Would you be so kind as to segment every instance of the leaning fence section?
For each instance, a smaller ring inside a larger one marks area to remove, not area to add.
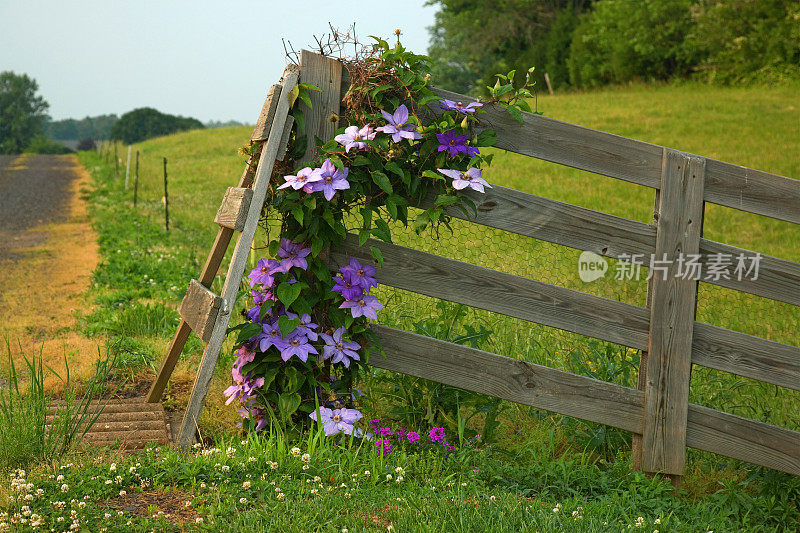
[[[404,246],[375,241],[360,247],[354,235],[331,254],[331,269],[347,263],[350,257],[372,262],[369,246],[380,248],[384,261],[377,278],[381,284],[628,347],[641,352],[638,388],[631,388],[382,325],[374,325],[387,357],[373,356],[371,365],[630,431],[635,435],[635,462],[647,471],[683,475],[687,446],[800,475],[800,433],[689,402],[691,369],[696,365],[800,391],[800,348],[728,328],[697,321],[698,282],[800,307],[800,263],[706,239],[701,232],[706,201],[800,225],[800,187],[796,180],[530,114],[519,124],[500,107],[485,105],[477,129],[492,128],[497,134],[497,148],[649,187],[655,191],[652,225],[498,186],[481,195],[469,192],[478,207],[476,217],[452,209],[450,216],[511,234],[629,262],[651,268],[646,294],[624,302],[421,250],[411,240]],[[347,71],[313,80],[324,83],[326,90],[312,98],[327,111],[348,89]],[[700,272],[719,271],[721,261],[728,261],[729,273],[698,278],[686,274],[689,266]],[[465,103],[473,98],[437,89],[441,97]],[[754,259],[757,263],[757,275],[752,275]],[[744,261],[737,272],[735,261]]]

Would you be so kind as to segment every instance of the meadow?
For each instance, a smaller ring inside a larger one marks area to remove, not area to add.
[[[306,435],[300,446],[315,459],[306,470],[281,439],[251,436],[239,445],[234,408],[224,406],[221,391],[229,385],[232,344],[229,340],[221,356],[200,425],[210,449],[186,459],[168,450],[154,450],[138,459],[101,458],[64,469],[69,498],[81,483],[92,501],[85,522],[107,525],[101,503],[134,486],[186,494],[199,528],[221,526],[226,515],[236,518],[225,526],[329,531],[396,528],[438,531],[505,530],[548,530],[603,531],[633,527],[664,531],[780,530],[800,517],[798,479],[691,449],[681,491],[629,469],[630,434],[552,414],[472,395],[461,396],[428,382],[378,371],[364,374],[362,408],[368,418],[378,416],[417,428],[438,420],[436,408],[469,420],[452,439],[459,444],[453,456],[425,452],[391,455],[389,464],[376,464],[376,453],[351,443],[343,449],[316,434]],[[128,190],[105,152],[85,152],[79,157],[95,179],[90,208],[102,255],[90,294],[97,308],[80,319],[78,327],[85,335],[103,338],[117,358],[115,372],[133,388],[152,379],[177,324],[176,308],[190,278],[197,276],[218,228],[212,222],[226,187],[235,186],[246,162],[237,149],[248,142],[249,127],[191,131],[134,145],[140,153],[138,205],[133,207],[133,170]],[[722,88],[690,85],[638,85],[539,98],[536,106],[550,117],[795,178],[800,177],[800,163],[794,151],[800,138],[800,108],[795,87]],[[380,286],[377,296],[388,305],[379,316],[382,323],[452,340],[476,327],[484,333],[474,342],[490,351],[634,387],[637,380],[637,351],[533,324]],[[578,278],[577,259],[580,251],[455,220],[452,233],[417,235],[401,227],[393,228],[395,242],[495,269],[639,305],[645,304],[646,280],[617,281],[609,277],[587,284]],[[649,223],[652,217],[653,191],[640,186],[497,150],[493,165],[483,176],[491,183]],[[694,368],[690,401],[798,430],[798,393],[707,369]],[[800,323],[800,308],[700,283],[697,320],[796,345]],[[795,225],[714,205],[706,205],[705,237],[800,262],[800,233]],[[192,337],[164,399],[168,408],[183,406],[203,345]],[[162,156],[168,159],[170,232],[164,232]],[[176,522],[148,515],[130,518],[137,528],[174,527]],[[41,467],[36,473],[47,491],[56,490],[59,467]],[[113,459],[128,476],[107,486],[103,480]],[[266,254],[267,232],[261,231],[251,255],[251,263]],[[292,512],[292,524],[263,518]],[[285,501],[272,495],[274,484],[284,485]],[[411,473],[397,484],[395,467]],[[381,473],[364,482],[364,470]],[[270,460],[280,465],[273,476]]]

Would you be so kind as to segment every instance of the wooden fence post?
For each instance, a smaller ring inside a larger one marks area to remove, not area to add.
[[[126,168],[125,182],[124,185],[126,191],[128,188],[130,170],[131,156],[131,145],[128,145],[127,157]]]
[[[116,178],[119,174],[119,163],[117,147],[117,141],[114,141],[114,151],[115,171],[115,176]]]
[[[140,153],[138,149],[136,152],[136,158],[134,178],[134,193],[133,204],[135,208],[137,204],[138,186],[138,181],[139,175],[138,177],[139,163],[139,155]]]
[[[341,101],[341,92],[342,68],[339,62],[318,54],[301,49],[300,59],[301,75],[300,82],[312,84],[320,88],[321,92],[311,92],[312,109],[304,108],[306,133],[308,141],[307,150],[301,161],[312,160],[317,154],[315,136],[326,142],[332,138],[338,124]]]
[[[169,228],[168,193],[167,163],[167,158],[163,157],[164,186],[164,197],[165,219],[165,227],[167,232],[169,232]]]
[[[705,175],[705,159],[691,156],[671,149],[664,149],[654,259],[651,263],[651,278],[650,327],[646,367],[645,398],[642,443],[642,467],[644,471],[679,476],[684,474],[686,451],[686,435],[693,332],[696,306],[697,281],[686,268],[685,259],[699,253],[704,208],[703,195]]]

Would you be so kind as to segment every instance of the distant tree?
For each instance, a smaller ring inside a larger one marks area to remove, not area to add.
[[[106,140],[110,138],[110,132],[113,125],[118,119],[117,114],[110,114],[91,117],[88,116],[82,119],[78,120],[72,118],[56,121],[50,121],[45,126],[45,133],[51,138],[61,140],[72,140],[88,138],[95,140]]]
[[[27,153],[42,154],[65,154],[74,152],[70,148],[58,142],[48,138],[43,134],[36,134],[31,140],[24,151]]]
[[[82,151],[95,150],[96,148],[95,142],[92,138],[89,137],[81,139],[78,143],[76,147],[78,151]]]
[[[120,140],[127,144],[133,144],[151,138],[191,129],[204,129],[203,124],[197,119],[171,115],[160,112],[152,108],[140,108],[124,114],[111,128],[111,140]]]
[[[21,153],[31,142],[36,135],[42,133],[49,106],[42,96],[37,96],[38,86],[37,82],[25,74],[18,75],[10,71],[0,72],[0,153],[7,154]]]

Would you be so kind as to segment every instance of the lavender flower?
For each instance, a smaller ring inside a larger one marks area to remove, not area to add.
[[[305,257],[310,254],[310,248],[304,248],[299,244],[293,242],[286,238],[282,238],[280,246],[277,252],[278,256],[282,258],[280,262],[280,272],[288,272],[290,268],[294,266],[306,270],[308,265]]]
[[[318,179],[312,185],[312,190],[316,192],[322,191],[326,200],[330,201],[338,190],[350,189],[350,185],[346,178],[349,172],[349,168],[345,168],[343,172],[338,169],[329,159],[326,159],[321,168],[313,170]]]
[[[232,374],[235,384],[226,389],[223,393],[228,399],[225,404],[228,405],[237,399],[244,402],[248,400],[255,395],[255,390],[263,385],[265,381],[265,377],[260,377],[252,380],[249,373],[244,377],[240,371],[242,366],[248,362],[252,361],[255,354],[250,357],[250,353],[246,348],[242,347],[239,351],[240,355],[237,359],[238,364],[234,364]]]
[[[345,271],[343,270],[342,275],[333,278],[335,284],[331,291],[340,293],[347,300],[353,300],[361,298],[364,292],[357,275],[350,271]]]
[[[310,340],[315,342],[318,338],[318,333],[315,331],[318,326],[316,323],[311,322],[311,318],[309,314],[303,314],[300,318],[299,326],[294,330],[306,336]],[[296,315],[293,316],[289,313],[286,314],[291,316],[289,317],[292,319],[296,318]]]
[[[452,186],[457,190],[461,190],[468,187],[479,192],[484,193],[484,187],[492,188],[481,176],[482,170],[471,166],[466,172],[450,169],[436,169],[441,173],[453,180]]]
[[[434,442],[443,442],[446,437],[443,427],[433,427],[429,432],[429,438]]]
[[[274,274],[280,271],[280,264],[273,259],[262,258],[258,260],[256,267],[250,272],[248,277],[251,281],[251,288],[258,284],[271,287],[274,281]]]
[[[275,300],[275,297],[271,288],[267,286],[263,286],[258,289],[252,289],[251,294],[255,305],[261,305],[268,300]]]
[[[377,287],[377,282],[375,278],[376,270],[372,265],[363,265],[355,258],[351,258],[350,264],[341,268],[342,275],[346,275],[349,271],[354,275],[354,279],[364,292],[369,292],[371,287]],[[346,299],[353,299],[343,294]]]
[[[386,437],[394,435],[393,431],[389,427],[385,427],[377,430],[376,433],[381,436]]]
[[[388,440],[382,439],[375,443],[377,449],[381,456],[387,456],[391,451],[391,444]]]
[[[307,337],[296,330],[287,336],[284,340],[286,347],[281,350],[281,357],[284,362],[288,361],[292,356],[296,355],[301,361],[306,362],[309,354],[318,354],[317,350],[310,344]]]
[[[478,108],[483,106],[483,104],[478,102],[471,102],[465,106],[462,102],[457,102],[450,100],[445,99],[440,101],[440,108],[446,110],[451,111],[455,111],[462,114],[474,114],[477,109]]]
[[[466,145],[467,138],[467,134],[457,135],[456,130],[450,130],[443,134],[437,134],[436,136],[440,144],[438,147],[438,152],[449,150],[451,158],[457,156],[460,151],[470,156],[474,156],[479,154],[479,149],[472,147]]]
[[[245,365],[253,361],[255,357],[255,353],[243,345],[235,353],[237,356],[232,368],[232,373],[234,380],[240,383],[244,381],[245,377],[242,375],[241,370]]]
[[[354,425],[364,416],[357,409],[344,409],[346,408],[332,410],[325,407],[319,407],[319,415],[323,424],[324,432],[326,436],[332,436],[342,432],[349,435],[353,433]],[[317,421],[317,412],[315,409],[309,416],[315,421]]]
[[[379,419],[373,419],[368,422],[368,424],[371,430],[375,431],[379,428],[381,424],[381,420]]]
[[[377,319],[377,311],[384,308],[384,305],[379,302],[375,296],[369,295],[363,295],[357,300],[348,300],[339,306],[340,309],[349,308],[354,318],[364,316],[368,318]]]
[[[420,440],[420,435],[416,432],[412,431],[407,433],[406,437],[408,441],[409,442],[415,444],[419,442]]]
[[[400,142],[402,138],[413,140],[422,138],[421,134],[416,131],[416,127],[412,124],[408,124],[409,114],[405,105],[400,105],[392,115],[382,110],[380,111],[389,124],[378,128],[376,130],[392,135],[393,142]]]
[[[362,150],[367,148],[368,144],[363,141],[370,140],[374,140],[375,134],[369,124],[360,129],[356,126],[350,126],[346,128],[344,133],[335,136],[334,140],[345,147],[346,153],[349,153],[350,149]]]
[[[278,187],[279,190],[291,186],[293,189],[298,190],[303,188],[308,184],[320,180],[319,176],[315,175],[310,167],[306,167],[298,171],[297,175],[288,175],[283,178],[287,181]]]
[[[359,362],[360,358],[356,350],[361,348],[360,343],[343,341],[343,334],[347,331],[343,326],[334,331],[332,336],[322,333],[320,335],[326,344],[323,349],[323,353],[322,360],[332,358],[332,363],[335,364],[341,362],[345,367],[349,368],[350,360],[355,360]]]

